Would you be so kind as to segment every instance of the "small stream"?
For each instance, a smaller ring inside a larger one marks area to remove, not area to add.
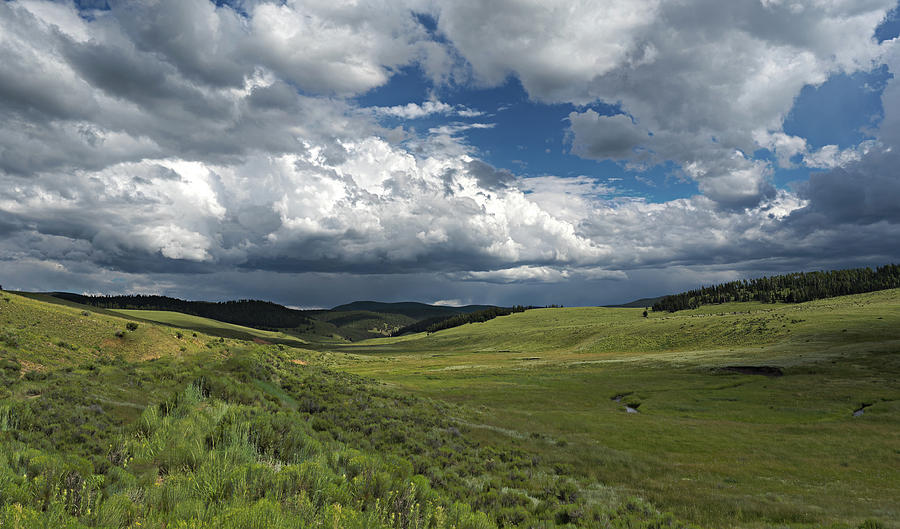
[[[872,404],[870,404],[862,403],[860,407],[854,411],[853,410],[852,416],[854,417],[858,417],[862,416],[865,412],[865,409],[872,406]]]

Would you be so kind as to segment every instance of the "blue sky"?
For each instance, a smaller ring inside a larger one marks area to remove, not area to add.
[[[584,105],[534,101],[513,75],[497,87],[464,85],[436,86],[426,78],[419,67],[408,67],[393,75],[389,82],[356,98],[359,105],[366,107],[406,105],[433,99],[483,112],[482,116],[449,119],[445,116],[435,114],[411,120],[389,116],[382,119],[383,124],[390,127],[403,126],[423,130],[454,122],[491,124],[493,128],[468,130],[464,137],[476,150],[479,157],[495,166],[526,177],[547,175],[570,176],[584,175],[603,181],[614,179],[617,194],[644,197],[657,203],[698,194],[697,184],[684,176],[677,165],[666,161],[641,171],[627,170],[622,163],[585,159],[572,152],[568,118],[570,113],[590,108],[601,115],[609,116],[625,113],[619,105],[598,101]],[[835,145],[842,149],[853,147],[870,138],[882,119],[882,92],[893,75],[884,64],[869,71],[833,74],[822,84],[804,86],[786,117],[783,128],[786,133],[805,138],[812,149]],[[777,187],[786,187],[824,169],[801,167],[797,168],[778,168],[771,177]],[[896,37],[900,29],[895,10],[874,32],[881,42]],[[773,154],[766,148],[753,154],[761,159],[774,160]]]
[[[0,4],[0,252],[3,286],[31,290],[158,293],[197,299],[265,298],[295,306],[331,306],[357,299],[584,305],[621,302],[726,280],[799,270],[877,265],[900,260],[900,180],[900,89],[895,78],[900,62],[898,10],[896,0],[766,0],[656,2],[652,0],[433,3],[422,0],[359,3],[261,0],[8,1]]]
[[[448,119],[444,116],[432,115],[413,120],[388,117],[383,120],[385,126],[407,125],[422,131],[452,122],[492,124],[492,128],[466,131],[465,137],[481,158],[496,167],[508,170],[524,177],[550,175],[575,177],[583,175],[603,181],[613,180],[618,193],[661,201],[697,194],[696,185],[680,175],[676,167],[666,163],[638,173],[626,170],[619,163],[585,159],[571,153],[571,140],[567,135],[569,113],[590,108],[602,115],[623,114],[619,106],[599,102],[577,106],[570,103],[545,103],[532,100],[516,78],[511,77],[498,87],[458,86],[436,87],[425,78],[419,68],[408,68],[391,78],[390,82],[356,98],[362,107],[404,105],[411,102],[423,102],[432,98],[454,105],[459,105],[482,112],[484,116]]]

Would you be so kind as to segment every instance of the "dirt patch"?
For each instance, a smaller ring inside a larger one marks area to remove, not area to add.
[[[307,362],[299,359],[291,359],[290,362],[297,365],[307,365]]]
[[[40,364],[24,360],[17,360],[21,366],[21,375],[19,376],[24,376],[28,372],[34,371],[39,372],[43,372],[47,370],[47,368]]]
[[[265,340],[257,337],[254,337],[252,341],[257,344],[265,345],[269,345],[272,343],[270,342]]]
[[[781,368],[776,366],[727,366],[720,369],[720,371],[752,375],[758,375],[772,377],[782,377],[784,374]]]

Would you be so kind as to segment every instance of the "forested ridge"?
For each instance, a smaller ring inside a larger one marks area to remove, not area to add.
[[[747,280],[734,281],[666,296],[652,306],[653,310],[674,312],[680,310],[697,308],[701,305],[753,301],[768,303],[782,302],[789,303],[797,303],[845,295],[857,294],[900,287],[900,265],[890,264],[873,269],[869,267],[828,271],[801,272]]]
[[[164,296],[152,295],[87,296],[71,293],[53,293],[55,297],[101,308],[114,309],[167,310],[214,319],[219,321],[261,329],[293,328],[309,324],[311,320],[302,311],[291,309],[272,302],[257,300],[242,300],[221,302],[189,301]]]
[[[441,317],[431,318],[414,323],[401,328],[391,335],[396,336],[420,332],[428,332],[430,333],[463,325],[468,323],[483,322],[493,319],[499,316],[503,316],[531,309],[537,307],[531,306],[527,306],[518,305],[511,307],[493,307],[483,310],[471,313],[460,314],[449,317]]]

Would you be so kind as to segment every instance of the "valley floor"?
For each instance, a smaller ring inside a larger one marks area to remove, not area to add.
[[[166,314],[115,313],[4,294],[0,303],[0,527],[605,527],[900,528],[900,289],[792,305],[730,304],[644,317],[642,309],[610,308],[537,309],[429,334],[348,342],[267,344],[265,338],[285,338]],[[206,334],[200,327],[252,340]]]
[[[745,527],[855,525],[872,518],[887,527],[900,527],[900,326],[900,291],[892,290],[794,305],[730,304],[642,317],[642,309],[575,308],[534,310],[427,336],[374,340],[338,349],[354,356],[332,356],[340,368],[381,380],[414,394],[464,405],[467,424],[478,425],[484,438],[506,436],[577,475],[644,497],[679,516],[705,525]]]

